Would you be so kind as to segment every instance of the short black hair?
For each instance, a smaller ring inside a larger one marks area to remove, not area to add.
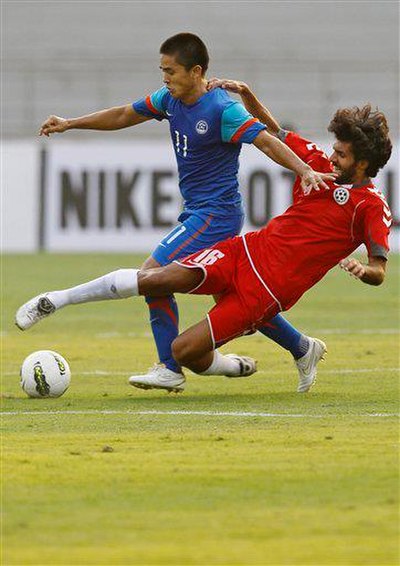
[[[337,110],[333,118],[328,127],[328,131],[334,133],[336,137],[339,141],[351,143],[354,157],[356,161],[364,160],[368,161],[368,167],[365,173],[370,177],[375,177],[380,169],[386,164],[390,157],[392,149],[392,145],[389,135],[389,129],[385,115],[377,109],[373,110],[370,103],[362,107],[344,108]]]
[[[203,41],[196,35],[191,33],[190,33],[179,33],[169,38],[163,42],[160,48],[160,53],[166,55],[176,56],[176,61],[188,71],[198,64],[202,69],[202,75],[204,75],[208,69],[209,59],[207,48]]]

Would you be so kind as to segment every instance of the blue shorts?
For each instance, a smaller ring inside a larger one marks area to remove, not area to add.
[[[158,245],[151,256],[161,265],[166,265],[175,260],[181,259],[196,252],[214,245],[219,242],[235,236],[239,234],[243,226],[244,218],[243,214],[241,214],[225,217],[216,216],[211,213],[195,211],[197,212],[183,212],[178,219],[180,223],[170,231]]]

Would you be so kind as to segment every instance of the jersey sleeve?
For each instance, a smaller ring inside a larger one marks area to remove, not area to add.
[[[384,198],[377,197],[372,200],[368,200],[364,208],[363,223],[363,240],[366,246],[368,252],[368,256],[378,256],[387,259],[389,250],[389,237],[390,227],[392,223],[392,217],[391,212]]]
[[[332,171],[333,169],[328,157],[316,144],[308,140],[293,132],[288,132],[284,130],[280,130],[278,137],[301,159],[315,170],[323,173]]]
[[[132,103],[132,107],[137,113],[145,116],[154,118],[158,120],[162,120],[166,117],[165,110],[165,106],[166,96],[168,95],[168,91],[165,86],[157,91]]]
[[[252,143],[260,131],[266,129],[265,125],[261,123],[249,113],[247,111],[242,104],[238,102],[234,102],[226,107],[222,113],[221,128],[221,138],[223,142],[236,143]]]

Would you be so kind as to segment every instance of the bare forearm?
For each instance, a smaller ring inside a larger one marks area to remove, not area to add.
[[[245,83],[230,80],[213,78],[209,81],[208,88],[211,89],[219,87],[240,95],[246,108],[250,113],[268,126],[269,132],[264,130],[259,133],[254,140],[253,143],[257,148],[280,165],[289,169],[301,177],[301,184],[304,194],[307,195],[312,190],[327,189],[329,188],[325,181],[333,181],[335,178],[335,174],[329,173],[320,173],[316,172],[309,166],[302,161],[291,149],[280,141],[276,136],[281,129],[279,124],[268,110],[264,107],[251,90]]]
[[[208,88],[211,89],[220,87],[226,90],[240,95],[243,104],[249,113],[266,125],[270,133],[276,135],[281,128],[277,121],[271,113],[259,100],[247,84],[243,82],[239,81],[224,79],[213,78],[208,83]]]
[[[41,126],[39,133],[40,136],[49,136],[55,133],[62,133],[71,129],[111,130],[116,130],[138,124],[151,119],[135,112],[131,105],[114,107],[76,118],[67,119],[54,115],[49,116]]]
[[[264,153],[274,161],[280,165],[291,170],[298,175],[301,176],[307,171],[312,169],[305,163],[286,145],[278,139],[264,131],[257,136],[257,137],[253,143]]]
[[[268,109],[260,102],[256,96],[247,85],[243,84],[240,94],[242,101],[248,112],[258,119],[268,127],[268,131],[273,134],[276,135],[280,129],[280,125]]]
[[[103,110],[87,115],[75,118],[67,119],[67,129],[82,129],[105,130],[117,130],[134,124],[132,124],[125,106],[121,106],[119,107],[115,107]]]

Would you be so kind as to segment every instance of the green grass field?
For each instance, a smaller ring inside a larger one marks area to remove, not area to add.
[[[364,285],[336,269],[288,313],[288,319],[309,334],[323,339],[328,344],[328,359],[321,364],[317,386],[307,395],[296,394],[297,375],[289,355],[259,335],[242,338],[223,348],[225,352],[247,353],[260,361],[257,375],[237,380],[188,374],[188,389],[181,395],[133,389],[126,383],[129,374],[145,370],[156,360],[143,299],[97,303],[68,308],[24,334],[13,326],[14,310],[37,292],[69,286],[118,268],[140,265],[141,258],[124,255],[5,256],[3,260],[2,453],[2,564],[7,565],[160,565],[368,565],[395,565],[399,563],[398,373],[399,355],[398,256],[391,257],[386,284],[378,289]],[[19,387],[19,367],[25,356],[37,349],[55,349],[65,356],[73,369],[70,389],[60,399],[29,400]],[[210,298],[180,296],[182,329],[201,318],[211,304]]]

